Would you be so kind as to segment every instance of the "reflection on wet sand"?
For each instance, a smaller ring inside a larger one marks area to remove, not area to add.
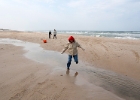
[[[69,75],[70,71],[68,70],[67,69],[66,74]]]
[[[76,72],[74,76],[76,77],[78,74],[78,72]]]
[[[69,75],[70,74],[70,70],[66,70],[66,74]],[[78,72],[75,72],[74,76],[75,78],[78,74]]]

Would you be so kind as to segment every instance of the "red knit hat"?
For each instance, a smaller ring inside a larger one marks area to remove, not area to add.
[[[75,40],[73,36],[71,36],[67,39],[70,41],[71,40],[75,41]]]

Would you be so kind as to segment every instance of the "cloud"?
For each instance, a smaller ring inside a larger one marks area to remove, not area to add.
[[[40,1],[47,3],[54,3],[56,1],[52,0],[37,0]]]
[[[39,23],[43,23],[46,22],[50,23],[54,18],[52,14],[53,14],[48,8],[47,10],[44,6],[37,4],[39,3],[32,3],[32,1],[24,0],[26,1],[18,0],[14,0],[9,2],[8,0],[4,0],[6,1],[1,1],[0,6],[0,13],[1,11],[0,16],[1,16],[0,19],[1,23],[0,24],[1,27],[23,30],[24,29],[29,29],[38,28],[36,27],[42,28],[38,26],[41,24]],[[44,1],[40,1],[44,3],[45,1],[48,5],[48,3],[52,3],[52,0],[42,0]],[[35,0],[37,1],[39,0]]]
[[[84,5],[85,5],[86,1],[84,0],[74,0],[70,2],[69,1],[68,6],[73,7],[80,7]]]
[[[140,28],[140,24],[138,23],[140,20],[140,1],[138,0],[99,0],[66,0],[36,0],[1,0],[0,3],[0,23],[0,27],[5,28],[9,28],[22,30],[26,29],[27,30],[36,30],[56,28],[61,29],[80,29],[101,30],[117,30],[121,29],[127,30],[131,29],[132,30],[139,30]]]

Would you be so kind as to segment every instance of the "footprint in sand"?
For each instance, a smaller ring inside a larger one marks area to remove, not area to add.
[[[74,76],[75,78],[78,74],[78,72],[75,72]],[[70,71],[68,70],[67,69],[66,74],[69,75]]]

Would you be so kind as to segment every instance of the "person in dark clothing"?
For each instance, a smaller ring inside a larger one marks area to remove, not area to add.
[[[52,33],[51,35],[51,31],[49,31],[49,38],[50,40]]]

